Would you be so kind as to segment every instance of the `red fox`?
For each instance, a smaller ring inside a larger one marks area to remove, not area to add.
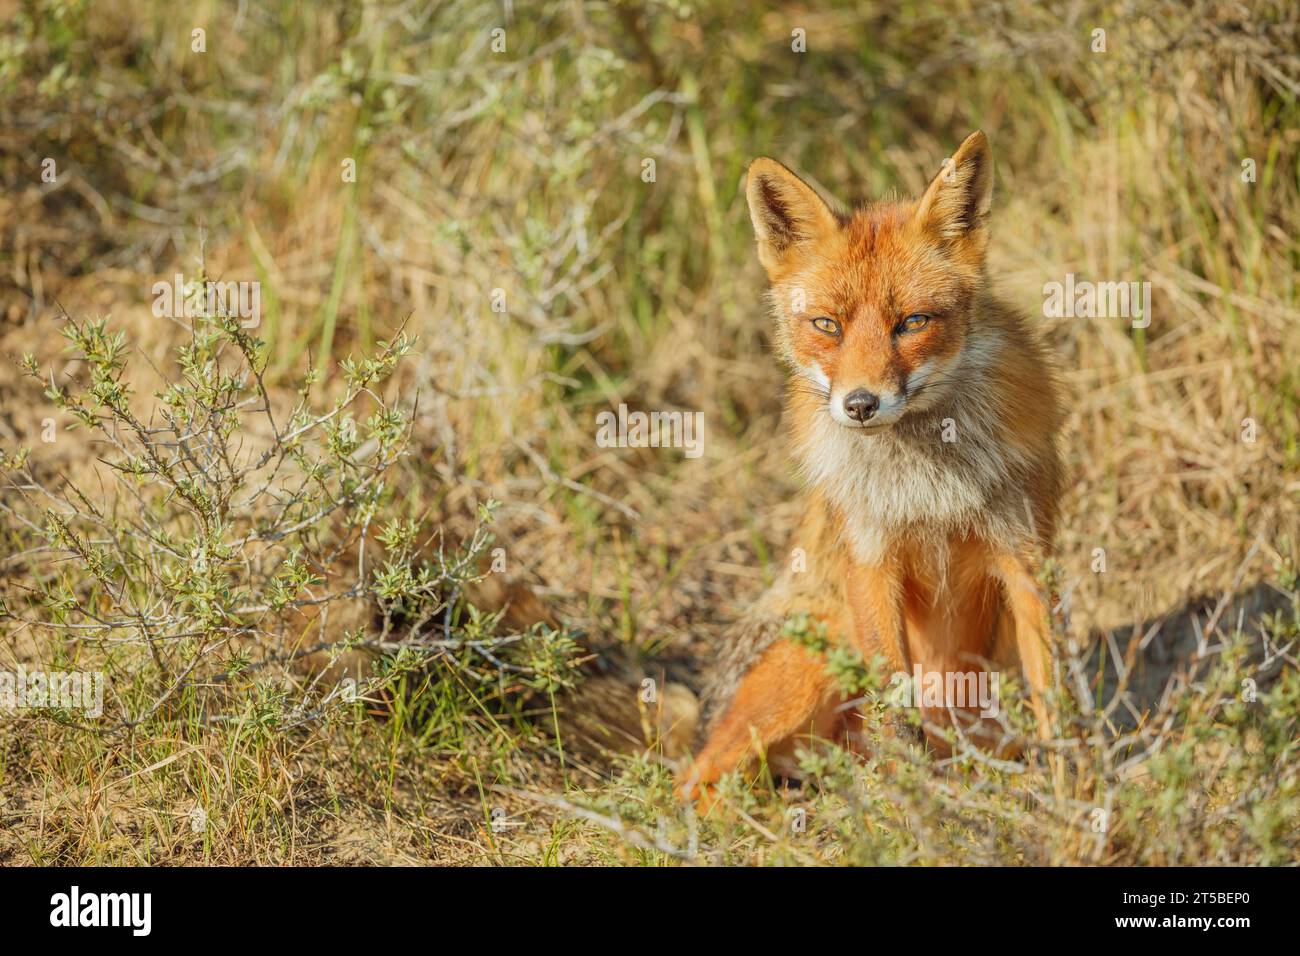
[[[765,755],[770,763],[791,753],[796,736],[852,737],[854,716],[819,654],[780,634],[780,621],[804,613],[869,659],[882,654],[893,672],[950,674],[1020,669],[1041,736],[1051,735],[1044,696],[1052,671],[1048,606],[1036,576],[1052,538],[1062,480],[1056,437],[1063,417],[1056,372],[1044,346],[1023,316],[991,294],[986,268],[993,162],[985,135],[972,133],[917,201],[877,203],[842,214],[782,164],[760,157],[748,167],[746,193],[761,263],[769,277],[777,350],[791,372],[785,408],[795,456],[808,486],[805,513],[793,545],[804,550],[743,624],[722,682],[734,691],[698,755],[679,775],[679,794],[706,800],[718,778]],[[926,721],[945,727],[954,713],[944,704],[921,707]]]

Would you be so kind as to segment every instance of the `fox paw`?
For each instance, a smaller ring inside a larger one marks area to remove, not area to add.
[[[674,790],[675,798],[682,802],[692,802],[698,815],[707,815],[718,802],[718,796],[716,784],[702,774],[698,766],[692,766],[679,775]]]

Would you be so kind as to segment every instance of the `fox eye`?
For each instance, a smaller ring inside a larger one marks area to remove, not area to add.
[[[931,316],[924,314],[912,314],[905,318],[899,327],[899,331],[904,332],[913,332],[918,331],[926,326],[931,321]]]
[[[840,324],[836,320],[823,316],[812,319],[812,324],[819,330],[830,335],[839,335],[841,330]]]

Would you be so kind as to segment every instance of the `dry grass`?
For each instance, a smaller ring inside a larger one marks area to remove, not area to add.
[[[1071,478],[1057,545],[1060,587],[1072,596],[1065,631],[1087,654],[1093,637],[1185,609],[1198,596],[1293,588],[1300,526],[1300,296],[1298,289],[1300,14],[1288,3],[826,4],[767,9],[752,3],[555,3],[514,10],[458,0],[428,8],[399,2],[338,9],[198,6],[189,24],[162,4],[13,4],[0,39],[0,117],[9,133],[0,160],[0,355],[32,353],[63,382],[85,381],[86,369],[62,354],[58,317],[109,314],[130,341],[129,372],[143,416],[182,331],[150,314],[152,283],[193,272],[262,282],[268,383],[284,403],[307,364],[371,350],[404,321],[419,345],[385,393],[397,402],[419,396],[392,513],[425,516],[456,541],[472,534],[478,504],[501,501],[493,526],[511,569],[595,643],[694,683],[715,653],[713,641],[773,574],[800,506],[779,428],[781,373],[765,349],[762,285],[739,184],[749,158],[770,153],[802,169],[844,201],[918,190],[970,128],[988,132],[997,162],[991,266],[1006,297],[1037,314],[1048,280],[1150,281],[1154,296],[1149,330],[1105,319],[1042,319],[1066,369],[1073,402],[1063,442]],[[445,688],[397,719],[344,711],[287,737],[158,725],[125,740],[85,737],[60,724],[27,717],[0,731],[0,860],[38,862],[667,861],[691,840],[655,765],[635,762],[610,784],[606,761],[576,757],[550,736],[545,704],[486,709]],[[744,812],[694,834],[713,857],[727,860],[1273,862],[1295,858],[1294,680],[1249,730],[1214,708],[1181,714],[1205,727],[1236,728],[1254,744],[1170,733],[1179,768],[1127,769],[1120,793],[1134,816],[1101,842],[1087,829],[1088,807],[1118,776],[1080,759],[1074,803],[1043,807],[1041,777],[897,758],[918,769],[896,781],[873,765],[861,804],[844,798],[851,772],[827,767],[822,793],[788,796],[815,806],[816,840],[780,835],[781,797],[738,796]],[[0,368],[0,449],[30,446],[35,476],[99,487],[93,451],[74,431],[39,441],[51,404],[6,361]],[[704,412],[706,455],[597,448],[593,415],[616,405]],[[0,621],[0,660],[57,660],[53,634]],[[51,571],[19,525],[0,525],[16,557],[0,559],[11,589]],[[1197,819],[1166,816],[1141,776],[1176,794],[1202,777]],[[1257,774],[1269,775],[1267,822],[1228,815]],[[205,837],[184,824],[194,802],[221,808]],[[560,793],[603,816],[585,823],[554,804]],[[1174,849],[1170,835],[1210,820],[1211,834]],[[493,806],[528,824],[490,830]],[[605,826],[643,825],[650,837],[609,836]],[[190,52],[191,27],[207,27],[207,54]],[[40,158],[57,158],[58,183],[40,182]],[[807,30],[808,53],[790,52],[793,29]],[[492,53],[490,30],[506,28],[507,52]],[[1293,621],[1263,625],[1282,644]],[[1089,49],[1096,27],[1106,29],[1106,53]],[[1243,629],[1257,640],[1258,607]],[[357,183],[339,175],[355,159]]]

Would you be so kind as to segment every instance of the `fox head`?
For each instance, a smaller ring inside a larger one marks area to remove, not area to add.
[[[757,158],[748,169],[746,192],[761,261],[771,281],[780,353],[796,373],[795,390],[816,399],[837,424],[868,433],[888,429],[909,414],[934,406],[953,387],[970,334],[977,294],[982,287],[993,174],[991,154],[984,134],[977,131],[969,136],[916,202],[881,202],[847,214],[835,211],[815,190],[780,163],[768,158]]]

